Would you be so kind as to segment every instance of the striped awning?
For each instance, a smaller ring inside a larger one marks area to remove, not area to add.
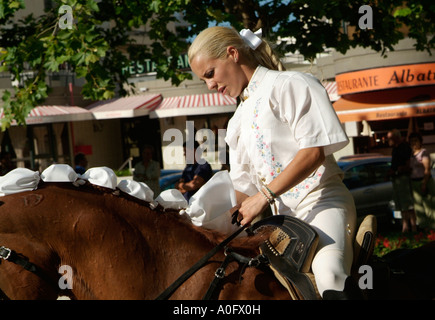
[[[325,88],[328,94],[330,101],[333,102],[339,99],[340,97],[337,92],[337,83],[334,81],[325,81],[327,82],[322,82],[322,84]]]
[[[150,118],[160,118],[180,116],[210,114],[234,112],[237,106],[237,99],[218,93],[205,93],[203,94],[199,94],[164,98],[161,104],[154,110],[150,114]]]
[[[37,124],[50,123],[63,122],[78,121],[89,120],[93,119],[92,113],[85,109],[77,106],[62,106],[52,105],[50,106],[38,106],[32,109],[26,118],[26,124]],[[3,118],[4,114],[2,109],[0,114],[0,118]],[[15,119],[10,125],[16,125]]]
[[[139,95],[116,98],[108,100],[99,101],[88,106],[85,108],[92,113],[95,119],[131,118],[148,115],[153,110],[162,102],[162,94],[153,94],[151,95]]]

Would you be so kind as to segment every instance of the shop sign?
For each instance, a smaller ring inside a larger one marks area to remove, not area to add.
[[[415,105],[409,104],[384,107],[368,108],[364,108],[351,110],[337,111],[337,114],[341,122],[357,121],[361,121],[365,120],[369,121],[382,120],[387,120],[403,118],[418,117],[433,116],[435,113],[435,106],[434,102],[429,102]]]
[[[372,91],[376,90],[427,85],[435,85],[435,63],[424,63],[422,64],[416,64],[395,66],[378,68],[364,70],[340,74],[336,76],[337,90],[338,95],[342,95],[354,93]]]
[[[148,59],[141,61],[131,61],[129,66],[123,68],[122,71],[123,74],[129,73],[131,75],[147,74],[148,73],[156,72],[156,63]],[[190,69],[190,66],[188,62],[188,57],[186,53],[177,57],[177,68],[182,69]],[[173,57],[168,57],[168,61],[171,61]]]

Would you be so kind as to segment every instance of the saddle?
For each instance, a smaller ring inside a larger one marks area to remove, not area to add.
[[[263,242],[260,246],[260,252],[267,258],[269,267],[282,285],[287,289],[294,300],[317,300],[321,298],[316,285],[313,273],[311,271],[311,264],[318,245],[318,236],[315,230],[308,224],[298,219],[287,216],[272,216],[256,223],[252,228],[254,231],[262,227],[272,227],[273,229],[268,239]],[[376,228],[376,219],[372,214],[365,217],[358,230],[354,244],[354,255],[353,270],[366,263],[372,254],[375,242]]]
[[[316,231],[306,223],[295,218],[282,215],[278,215],[263,219],[246,229],[240,228],[202,257],[198,262],[185,272],[155,299],[160,300],[168,299],[173,293],[178,288],[197,271],[207,263],[218,251],[225,249],[225,259],[215,273],[215,276],[203,299],[210,299],[216,292],[220,281],[225,275],[225,268],[231,261],[236,261],[245,267],[249,266],[258,267],[265,265],[272,270],[277,278],[289,292],[294,300],[315,300],[320,298],[313,275],[310,271],[312,261],[319,241]],[[248,258],[236,253],[229,251],[227,245],[244,230],[249,234],[257,233],[263,227],[268,227],[274,229],[269,236],[260,246],[260,255],[254,258]],[[367,261],[373,251],[376,222],[373,216],[368,216],[363,222],[358,233],[355,247],[359,253],[356,261]],[[237,223],[237,210],[233,215],[233,223]]]

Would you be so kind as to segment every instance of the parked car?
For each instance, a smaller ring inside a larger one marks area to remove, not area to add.
[[[163,176],[161,173],[161,176],[159,180],[160,190],[163,191],[170,189],[174,189],[176,184],[181,177],[183,171],[179,170],[174,170],[174,172],[170,173],[165,173]]]
[[[160,172],[160,178],[164,176],[170,175],[171,174],[183,172],[179,169],[162,169]]]
[[[394,222],[394,212],[393,189],[392,183],[388,176],[388,172],[391,166],[391,157],[374,154],[364,155],[357,155],[340,158],[337,162],[339,166],[344,172],[344,177],[343,182],[351,192],[355,202],[359,223],[368,213],[377,216],[378,224],[387,226]]]

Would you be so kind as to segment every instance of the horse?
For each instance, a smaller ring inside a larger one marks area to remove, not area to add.
[[[153,208],[148,202],[134,198],[125,193],[89,184],[77,187],[67,182],[41,182],[36,190],[13,194],[0,198],[0,245],[11,249],[25,257],[48,276],[44,279],[18,265],[5,261],[0,264],[0,289],[8,299],[56,299],[60,295],[76,299],[131,300],[154,299],[186,270],[225,237],[221,234],[194,226],[174,210],[165,210],[161,207]],[[228,266],[218,299],[289,299],[289,294],[275,279],[272,274],[255,268],[248,268],[244,271],[242,285],[239,278],[240,268],[236,262]],[[171,299],[201,299],[205,293],[224,257],[224,253],[220,252],[189,279],[172,295]],[[252,238],[244,237],[234,240],[230,246],[253,257],[258,253],[255,249],[264,236],[259,235]],[[72,274],[71,289],[61,289],[58,284],[61,277],[59,266],[67,266]]]
[[[121,191],[101,187],[88,183],[78,186],[68,182],[45,182],[41,181],[36,190],[12,194],[0,198],[0,246],[10,248],[39,268],[46,277],[41,277],[9,261],[0,261],[0,294],[6,299],[56,299],[61,295],[73,299],[130,300],[155,299],[181,275],[226,237],[218,232],[197,227],[175,210],[165,210],[160,205],[155,207],[149,202],[135,198]],[[375,287],[383,289],[368,296],[375,299],[408,298],[435,299],[434,286],[435,273],[433,261],[435,256],[435,241],[421,248],[390,256],[389,266],[410,272],[411,276],[387,277],[375,281]],[[291,300],[290,294],[267,268],[242,268],[237,262],[231,262],[215,298],[227,300]],[[203,298],[225,256],[224,252],[219,252],[174,292],[170,299],[195,300]],[[248,257],[256,257],[259,253],[258,247],[269,235],[261,232],[253,236],[236,238],[229,244],[233,250]],[[391,270],[388,266],[384,269],[376,267],[373,275],[382,274],[377,270]],[[70,277],[67,286],[63,282],[65,275]],[[390,278],[389,282],[385,283],[385,278]],[[419,278],[415,283],[417,273]]]

